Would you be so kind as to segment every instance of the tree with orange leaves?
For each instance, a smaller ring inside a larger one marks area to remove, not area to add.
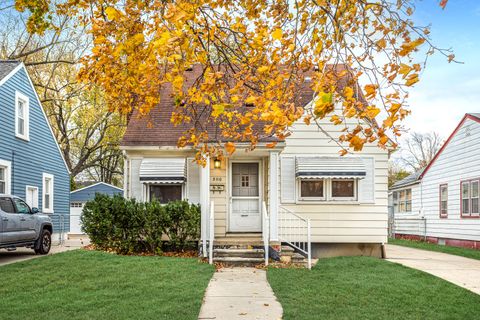
[[[286,137],[292,124],[299,119],[314,125],[318,119],[326,118],[344,130],[338,141],[343,155],[350,150],[359,151],[367,143],[374,143],[383,148],[402,131],[401,121],[410,113],[405,104],[409,88],[419,81],[419,74],[424,64],[414,60],[422,45],[427,56],[437,50],[451,61],[455,58],[449,51],[436,48],[430,41],[428,28],[415,25],[410,18],[414,11],[413,1],[323,0],[264,1],[260,0],[179,0],[174,2],[159,0],[69,0],[56,3],[45,0],[16,0],[16,9],[30,11],[29,31],[39,33],[56,26],[49,19],[50,12],[69,15],[88,28],[93,40],[91,52],[83,58],[79,79],[103,89],[109,109],[128,114],[135,108],[143,115],[159,105],[161,87],[168,83],[172,85],[177,105],[171,120],[174,124],[189,123],[191,127],[178,142],[178,146],[192,145],[199,150],[199,156],[235,152],[235,141],[249,142],[253,148],[260,138],[267,136]],[[306,85],[306,77],[311,79],[308,85],[312,91],[312,102],[307,109],[297,104],[298,90]],[[185,71],[198,64],[203,68],[200,76],[191,84],[185,84]],[[211,143],[207,125],[213,125],[221,131],[221,136]],[[349,118],[359,123],[352,127],[346,123]]]

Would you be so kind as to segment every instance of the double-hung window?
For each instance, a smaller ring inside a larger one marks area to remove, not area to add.
[[[479,193],[480,183],[480,179],[474,179],[476,180],[463,181],[461,184],[461,213],[462,217],[479,217],[480,210],[480,200]]]
[[[0,194],[5,194],[6,192],[7,181],[6,180],[6,168],[4,167],[0,167]]]
[[[11,165],[10,161],[0,160],[0,194],[9,194],[10,192],[11,171]]]
[[[439,188],[439,204],[440,218],[444,218],[448,217],[448,184],[441,184]]]
[[[53,213],[54,207],[54,176],[50,174],[44,173],[43,176],[43,212],[46,213]]]
[[[24,140],[29,140],[29,101],[28,97],[16,91],[15,102],[15,136]]]
[[[402,213],[411,212],[412,210],[412,193],[411,189],[403,189],[405,190],[395,191],[393,192],[394,212],[397,213]]]

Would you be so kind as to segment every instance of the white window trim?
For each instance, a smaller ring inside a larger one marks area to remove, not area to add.
[[[31,205],[31,209],[33,208],[37,208],[38,210],[39,200],[38,198],[39,194],[39,188],[35,186],[26,185],[25,203],[27,199],[27,196],[29,189],[35,189],[37,194],[36,205],[36,206]]]
[[[332,197],[332,180],[353,180],[351,179],[340,179],[324,178],[324,198],[317,198],[301,197],[301,178],[296,178],[296,204],[361,204],[358,194],[358,186],[359,188],[358,178],[353,178],[354,182],[354,197]],[[310,179],[302,179],[305,180],[312,180]],[[321,180],[320,178],[316,180]]]
[[[42,186],[42,212],[45,213],[54,213],[54,175],[46,173],[43,173]],[[50,189],[50,198],[49,209],[45,208],[45,194],[46,196],[45,190],[46,192],[45,183],[45,179],[48,178],[51,180]]]
[[[11,185],[12,181],[11,176],[11,162],[9,161],[4,160],[0,160],[0,167],[4,167],[6,170],[6,175],[5,173],[6,181],[5,194],[11,194]]]
[[[21,93],[17,91],[16,90],[15,97],[15,135],[16,137],[24,140],[29,141],[29,98]],[[23,100],[25,104],[24,109],[24,133],[23,135],[18,132],[18,116],[19,118],[18,109],[18,104],[19,100]]]

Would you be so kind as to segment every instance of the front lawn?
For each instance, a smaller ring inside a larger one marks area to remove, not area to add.
[[[296,319],[405,319],[478,319],[480,312],[480,296],[429,274],[383,260],[367,257],[341,257],[337,258],[320,259],[318,263],[311,271],[304,269],[281,269],[269,268],[267,273],[268,279],[276,295],[283,307],[285,320]]]
[[[199,262],[193,258],[181,258],[122,256],[94,251],[76,250],[0,267],[0,319],[103,319],[197,319],[205,289],[214,272],[214,267]]]
[[[418,241],[399,239],[389,239],[388,242],[390,244],[403,246],[421,249],[425,250],[434,251],[456,255],[474,259],[480,260],[480,250],[471,249],[458,247],[446,246],[430,243],[423,241]]]

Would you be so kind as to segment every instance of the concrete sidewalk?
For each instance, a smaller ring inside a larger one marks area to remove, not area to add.
[[[31,259],[40,257],[43,255],[36,255],[32,249],[22,248],[18,248],[14,251],[8,251],[4,249],[0,249],[0,266]],[[89,244],[88,238],[83,240],[78,239],[70,240],[65,240],[64,245],[52,245],[49,255],[58,253],[66,251],[78,249]]]
[[[386,247],[387,260],[429,273],[467,289],[475,293],[480,294],[480,260],[471,259],[459,256],[437,252],[423,250],[400,246],[387,244]]]
[[[246,320],[255,319],[276,320],[281,319],[283,310],[280,304],[277,300],[266,278],[266,271],[253,268],[224,268],[215,273],[208,286],[200,312],[199,319],[213,319],[230,320],[241,319]]]

